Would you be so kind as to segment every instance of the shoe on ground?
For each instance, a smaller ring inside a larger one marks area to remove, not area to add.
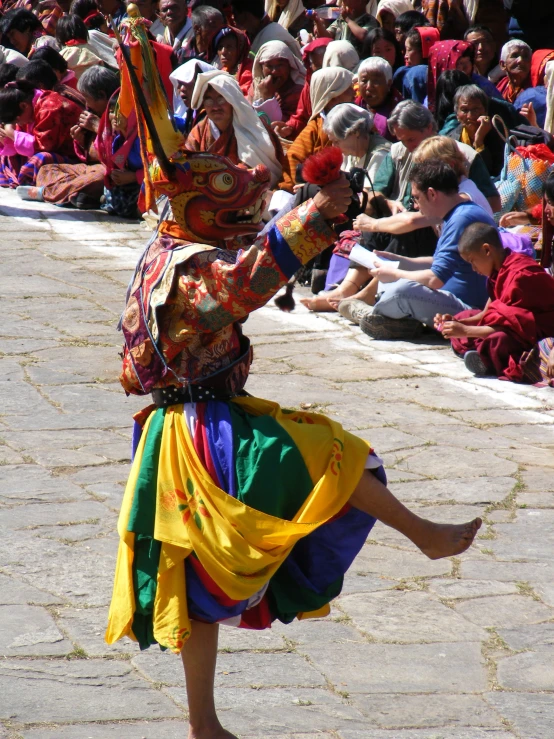
[[[75,208],[84,210],[93,209],[98,209],[100,204],[99,198],[95,198],[85,193],[79,193],[69,198],[70,202]]]
[[[16,188],[17,195],[23,200],[30,201],[43,202],[43,189],[35,186],[20,186]]]
[[[409,340],[419,337],[422,331],[423,326],[421,322],[411,318],[394,319],[372,312],[371,314],[362,316],[359,323],[361,330],[367,335],[375,339],[384,340]]]
[[[476,376],[482,377],[490,374],[487,366],[477,351],[472,350],[467,352],[464,356],[464,363],[466,368]]]
[[[356,324],[359,324],[363,315],[371,315],[372,309],[373,308],[363,301],[355,298],[347,298],[340,301],[338,305],[338,312],[344,317]]]

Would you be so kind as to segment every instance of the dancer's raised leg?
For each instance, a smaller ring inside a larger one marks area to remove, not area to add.
[[[201,622],[193,621],[190,636],[181,653],[185,673],[189,712],[189,732],[188,739],[238,739],[235,735],[226,730],[221,726],[215,709],[214,686],[218,639],[218,624],[208,624]]]
[[[357,508],[373,516],[387,525],[397,530],[409,539],[425,554],[432,559],[457,555],[465,551],[471,544],[482,523],[480,517],[463,524],[439,524],[419,517],[407,508],[369,471],[365,470],[355,490],[350,499],[350,503]]]

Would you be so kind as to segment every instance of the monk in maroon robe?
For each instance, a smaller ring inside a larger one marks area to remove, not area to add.
[[[531,257],[504,248],[497,230],[488,224],[474,223],[467,228],[460,240],[459,251],[464,260],[470,263],[475,271],[488,277],[489,299],[483,311],[468,310],[453,316],[438,314],[435,318],[435,326],[445,337],[451,340],[453,350],[464,359],[466,366],[477,375],[496,375],[501,379],[523,382],[523,374],[520,364],[521,355],[533,348],[538,341],[554,334],[554,279]]]

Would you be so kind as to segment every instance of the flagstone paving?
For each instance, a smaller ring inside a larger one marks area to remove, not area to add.
[[[415,343],[372,341],[338,315],[312,315],[300,306],[288,316],[270,305],[250,317],[245,327],[255,343],[255,360],[247,390],[288,406],[325,412],[371,442],[384,459],[393,492],[422,515],[441,521],[466,520],[480,514],[485,523],[473,549],[459,558],[430,562],[397,533],[378,523],[347,575],[343,591],[327,619],[282,625],[261,633],[222,628],[217,676],[217,702],[226,727],[247,739],[553,739],[554,715],[554,391],[471,377],[444,342],[427,335]],[[109,647],[103,640],[117,546],[116,520],[129,465],[131,415],[146,403],[139,398],[126,398],[118,383],[120,335],[115,331],[129,276],[148,235],[142,225],[24,202],[4,190],[0,197],[1,270],[0,275],[0,739],[173,739],[186,737],[186,700],[180,659],[152,648],[142,654],[129,639]]]

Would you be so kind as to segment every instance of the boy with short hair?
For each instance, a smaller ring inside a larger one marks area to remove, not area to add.
[[[464,359],[466,367],[478,376],[494,374],[500,378],[515,381],[523,381],[523,373],[520,363],[521,355],[532,348],[538,341],[554,334],[554,279],[530,257],[504,248],[498,230],[489,224],[473,223],[465,229],[458,245],[459,254],[478,273],[487,277],[488,301],[483,311],[464,311],[454,316],[437,314],[435,318],[435,328],[451,341],[453,350]]]

